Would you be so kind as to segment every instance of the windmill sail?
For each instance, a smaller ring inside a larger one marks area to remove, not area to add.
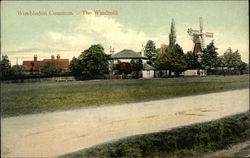
[[[194,45],[193,53],[196,54],[202,53],[201,52],[205,47],[205,37],[208,37],[213,38],[213,33],[208,32],[204,33],[203,32],[203,21],[202,17],[199,18],[200,30],[194,30],[191,28],[188,29],[188,33],[190,37],[191,35]]]

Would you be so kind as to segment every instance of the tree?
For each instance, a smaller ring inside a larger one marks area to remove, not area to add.
[[[3,55],[2,58],[0,65],[1,65],[1,71],[0,76],[1,74],[0,78],[3,79],[11,75],[11,64],[9,60],[7,55]]]
[[[223,57],[225,64],[228,68],[235,68],[235,69],[239,67],[240,66],[242,62],[241,57],[237,49],[234,53],[231,48],[228,48],[226,52],[224,53]]]
[[[25,70],[24,66],[20,65],[14,65],[11,69],[11,74],[15,76],[19,76],[24,74],[23,73],[25,72]]]
[[[45,62],[40,68],[41,73],[43,73],[45,75],[51,76],[60,74],[63,70],[63,69],[58,63],[52,62]]]
[[[247,71],[249,67],[248,67],[247,63],[243,62],[242,61],[238,68],[240,72],[240,74],[243,74],[244,69],[246,71]]]
[[[218,60],[218,53],[216,52],[217,48],[214,46],[214,42],[212,41],[203,51],[201,55],[201,64],[203,68],[208,69],[215,68],[217,66]]]
[[[201,66],[198,60],[198,56],[196,55],[191,51],[190,51],[185,54],[185,58],[187,65],[187,69],[197,69],[201,68]]]
[[[225,61],[223,56],[218,56],[216,66],[221,67],[225,67],[226,66]]]
[[[182,48],[177,42],[174,47],[176,53],[182,56],[183,54],[184,56],[184,53]]]
[[[117,61],[119,62],[115,65],[114,70],[118,70],[118,73],[121,74],[131,74],[132,72],[132,68],[131,63],[127,62],[123,62]]]
[[[169,38],[169,45],[170,47],[174,47],[176,42],[176,35],[175,24],[174,19],[172,19],[170,31]]]
[[[80,60],[78,58],[74,57],[73,58],[70,63],[69,68],[71,71],[72,72],[77,75],[81,74],[81,67]]]
[[[171,75],[172,70],[175,74],[175,76],[179,76],[180,73],[185,70],[185,69],[187,65],[185,61],[184,56],[183,56],[178,53],[177,52],[175,48],[166,45],[162,45],[160,52],[158,54],[156,61],[156,66],[158,69],[165,70],[169,70],[169,78]]]
[[[137,77],[138,79],[139,75],[139,70],[140,72],[143,68],[143,63],[141,59],[137,59],[137,60],[132,59],[130,62],[131,66],[132,74],[136,76],[134,77]]]
[[[91,47],[87,49],[82,52],[78,59],[79,61],[80,70],[80,74],[85,78],[93,78],[96,76],[103,75],[103,74],[108,72],[108,58],[105,54],[104,52],[104,48],[99,44],[95,44],[97,45],[91,45]]]
[[[148,40],[148,42],[146,44],[145,49],[145,53],[146,55],[149,59],[152,64],[152,58],[156,56],[156,47],[154,41],[150,40]]]

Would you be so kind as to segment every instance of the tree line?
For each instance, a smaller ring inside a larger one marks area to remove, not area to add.
[[[170,72],[168,74],[170,78],[173,71],[174,76],[178,76],[184,71],[190,69],[198,69],[215,70],[219,67],[228,69],[232,69],[239,70],[240,74],[242,74],[244,70],[248,69],[248,64],[241,60],[241,56],[238,50],[234,51],[230,48],[221,56],[218,56],[217,48],[215,46],[213,41],[210,42],[202,52],[200,57],[190,51],[185,53],[180,45],[176,41],[176,32],[175,27],[174,20],[172,20],[169,36],[169,44],[163,44],[160,48],[156,48],[154,41],[148,40],[144,48],[145,54],[149,59],[147,63],[152,66],[159,70],[166,70]],[[110,64],[109,55],[105,54],[103,46],[100,44],[94,44],[87,49],[80,53],[79,57],[73,57],[70,63],[69,68],[72,74],[76,76],[80,77],[84,79],[89,79],[101,77],[109,72],[109,68]],[[0,75],[1,79],[5,79],[11,76],[15,76],[17,77],[22,76],[25,70],[23,66],[17,65],[11,66],[10,62],[7,55],[3,55],[1,61],[1,73]],[[138,72],[142,70],[143,66],[141,60],[132,60],[129,62],[122,62],[118,61],[118,64],[114,65],[112,69],[117,71],[120,74],[130,74],[134,72],[138,75]],[[63,73],[62,67],[56,63],[50,62],[44,64],[40,69],[41,74],[48,76],[59,75]]]

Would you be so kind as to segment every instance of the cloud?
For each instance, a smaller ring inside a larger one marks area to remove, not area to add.
[[[73,56],[78,56],[84,50],[88,48],[93,44],[103,44],[106,53],[109,53],[109,47],[112,46],[115,50],[117,52],[123,49],[132,49],[136,51],[140,51],[142,49],[142,45],[145,45],[148,40],[153,40],[158,48],[164,43],[168,43],[168,31],[162,35],[156,34],[152,36],[147,35],[145,32],[126,27],[110,16],[96,16],[94,14],[83,16],[78,25],[75,26],[70,34],[66,32],[60,31],[50,31],[44,34],[46,41],[41,41],[39,47],[33,48],[21,47],[7,51],[5,52],[10,53],[9,57],[12,63],[15,63],[16,58],[18,55],[22,61],[27,59],[32,60],[34,54],[37,54],[39,58],[49,58],[53,54],[61,54],[61,58],[67,58],[72,59]],[[231,45],[230,41],[221,40],[224,35],[223,32],[214,30],[214,37],[215,43],[221,56],[230,45],[233,49],[238,49],[242,54],[242,58],[244,61],[248,61],[248,44],[238,44]],[[189,28],[186,26],[177,26],[177,43],[183,47],[184,52],[190,51],[193,47],[193,43],[190,37],[187,33],[187,30],[182,28]],[[205,41],[208,45],[212,39],[208,38]],[[20,53],[23,55],[20,57]]]
[[[101,43],[106,49],[106,53],[108,53],[108,49],[110,46],[114,47],[116,51],[118,51],[126,48],[130,49],[134,49],[138,52],[141,48],[141,45],[145,43],[150,38],[145,35],[145,33],[141,31],[137,31],[129,28],[126,28],[121,24],[115,20],[115,19],[103,16],[87,15],[83,17],[83,18],[79,25],[75,29],[74,35],[68,35],[58,32],[48,32],[48,36],[51,42],[50,47],[55,49],[66,50],[83,50],[88,48],[92,44],[96,44]]]

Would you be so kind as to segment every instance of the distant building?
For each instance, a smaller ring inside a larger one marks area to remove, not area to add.
[[[152,66],[146,63],[143,64],[142,74],[142,78],[154,78],[154,73],[156,69],[157,68],[155,68]]]
[[[58,54],[55,59],[54,55],[51,56],[51,59],[43,59],[42,61],[38,61],[37,59],[37,55],[34,55],[34,57],[33,61],[23,61],[23,66],[25,67],[26,71],[33,73],[31,74],[35,74],[39,73],[39,68],[45,64],[45,63],[50,62],[58,63],[63,69],[65,72],[68,71],[69,71],[69,59],[61,59],[59,54]]]
[[[154,72],[156,69],[148,64],[147,63],[148,59],[149,61],[148,57],[145,56],[145,53],[143,49],[141,52],[136,52],[132,50],[128,49],[125,49],[121,51],[110,56],[111,65],[117,64],[118,62],[118,60],[122,62],[130,62],[132,60],[142,60],[143,68],[140,72],[141,75],[138,76],[141,76],[143,78],[154,78]],[[112,73],[110,74],[115,74],[111,67],[110,72]]]

